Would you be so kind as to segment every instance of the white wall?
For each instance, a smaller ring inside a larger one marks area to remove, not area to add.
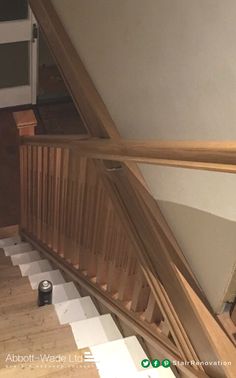
[[[120,133],[127,138],[194,139],[236,139],[236,46],[235,42],[236,28],[236,0],[60,0],[52,1],[85,65],[119,129]],[[141,169],[156,199],[188,206],[228,220],[236,221],[236,175],[143,165]],[[177,217],[171,217],[163,204],[162,209],[175,231],[178,240],[184,247],[184,251],[214,307],[216,308],[220,296],[208,291],[209,281],[213,279],[205,267],[205,256],[209,244],[206,237],[199,246],[200,235],[189,224],[187,243],[183,242],[183,236],[176,227]],[[198,240],[198,252],[200,264],[196,264],[192,258],[195,251],[193,247],[194,239]],[[233,247],[228,261],[222,250],[222,258],[229,262],[228,271],[232,268],[232,258],[236,255]],[[209,259],[214,255],[214,245],[210,242]],[[222,238],[227,244],[227,230],[223,230]],[[219,287],[222,296],[225,288]],[[220,259],[217,266],[220,275]]]

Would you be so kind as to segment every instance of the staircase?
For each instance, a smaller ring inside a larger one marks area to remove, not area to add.
[[[15,235],[9,238],[0,239],[0,377],[7,377],[62,377],[66,376],[70,377],[93,378],[99,377],[103,378],[162,377],[169,378],[174,377],[172,370],[161,366],[157,368],[150,367],[146,369],[141,366],[141,361],[147,357],[137,338],[133,336],[124,338],[110,314],[100,315],[89,295],[82,298],[74,282],[67,282],[60,270],[54,268],[48,260],[44,259],[38,251],[34,250],[30,244],[22,241],[19,235]],[[53,305],[37,307],[37,290],[39,282],[46,279],[53,283]]]

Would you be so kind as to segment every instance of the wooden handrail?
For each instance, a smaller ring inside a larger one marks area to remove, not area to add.
[[[123,162],[132,161],[137,163],[141,163],[168,166],[180,167],[215,171],[236,173],[236,141],[159,141],[151,140],[147,141],[118,139],[120,140],[98,139],[95,138],[88,140],[88,136],[85,135],[80,137],[75,136],[65,137],[42,136],[36,137],[22,137],[22,143],[41,144],[54,146],[57,145],[66,145],[71,148],[75,146],[78,154],[89,158]]]
[[[22,136],[20,139],[20,143],[23,144],[27,144],[39,146],[43,146],[66,147],[70,147],[74,142],[88,139],[89,138],[88,134],[76,134],[72,135],[44,135],[26,136]]]

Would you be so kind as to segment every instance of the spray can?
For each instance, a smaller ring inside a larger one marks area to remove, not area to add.
[[[51,282],[47,280],[44,280],[40,282],[38,288],[38,306],[43,306],[48,304],[52,304],[52,292],[53,286]]]

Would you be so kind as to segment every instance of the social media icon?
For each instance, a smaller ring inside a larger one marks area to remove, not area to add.
[[[141,361],[141,366],[144,368],[148,368],[150,365],[150,361],[147,359],[145,359]]]
[[[170,360],[166,359],[165,359],[163,360],[162,361],[162,366],[165,368],[167,368],[171,366],[171,364]]]
[[[158,359],[154,359],[154,361],[153,359],[151,363],[153,367],[154,368],[158,368],[160,365],[160,361]]]

